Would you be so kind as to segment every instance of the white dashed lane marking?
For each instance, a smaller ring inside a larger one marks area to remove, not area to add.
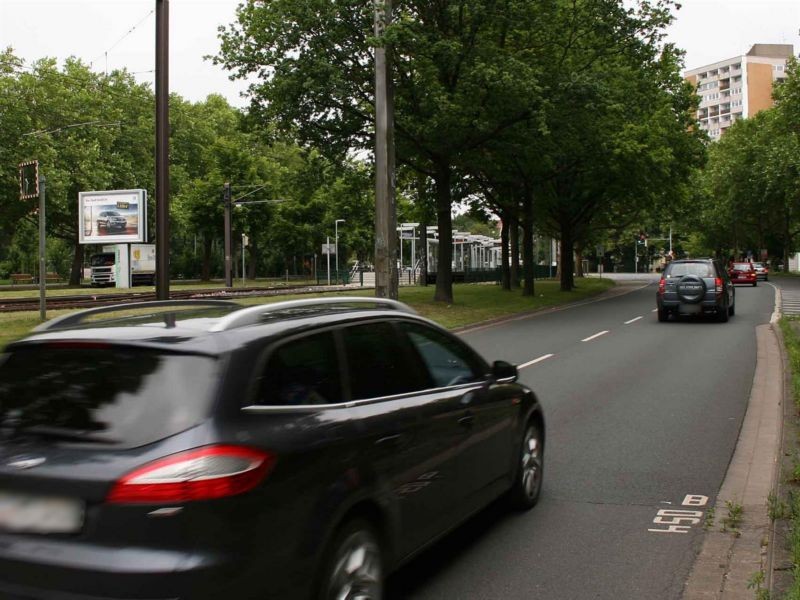
[[[608,330],[604,330],[581,340],[583,342],[587,342],[597,338],[610,332]]]
[[[623,323],[626,325],[631,324],[643,318],[642,316],[638,316]]]
[[[545,360],[550,358],[555,355],[551,353],[552,354],[546,354],[541,356],[537,358],[522,364],[516,368],[521,369],[528,367]]]

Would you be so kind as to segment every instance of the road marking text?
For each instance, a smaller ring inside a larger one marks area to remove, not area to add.
[[[692,526],[699,524],[702,520],[704,515],[704,510],[670,509],[659,509],[653,523],[657,525],[666,525],[666,527],[654,528],[648,528],[648,532],[663,533],[678,533],[683,534],[688,533]],[[708,496],[687,494],[684,499],[681,505],[696,508],[703,507],[708,503]]]

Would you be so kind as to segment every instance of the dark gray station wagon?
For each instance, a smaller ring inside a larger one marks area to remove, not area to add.
[[[51,321],[0,355],[0,598],[33,600],[355,598],[381,599],[385,575],[500,495],[523,509],[535,505],[541,491],[545,427],[541,408],[532,391],[516,382],[517,368],[501,361],[490,365],[456,337],[396,302],[370,299],[301,300],[247,308],[223,301],[173,301],[93,309]]]

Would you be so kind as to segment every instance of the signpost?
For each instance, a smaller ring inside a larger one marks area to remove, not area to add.
[[[38,274],[39,284],[39,299],[40,317],[42,321],[46,320],[46,233],[45,196],[46,180],[39,172],[38,160],[24,162],[19,164],[20,190],[20,200],[39,199],[38,215],[39,219],[39,270]]]
[[[335,253],[336,249],[335,244],[331,244],[329,236],[326,236],[327,243],[322,244],[322,253],[326,255],[327,259],[327,284],[330,285],[330,255]]]

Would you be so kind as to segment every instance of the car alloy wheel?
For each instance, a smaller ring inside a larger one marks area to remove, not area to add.
[[[539,427],[531,421],[527,426],[520,445],[518,468],[515,481],[508,494],[508,498],[512,507],[524,510],[532,508],[538,501],[541,492],[543,477],[543,443]]]
[[[530,426],[526,432],[523,444],[521,462],[523,488],[527,497],[533,501],[538,496],[541,485],[541,444],[538,433],[535,427]]]
[[[323,598],[327,600],[381,600],[383,580],[381,551],[379,543],[370,526],[362,521],[354,521],[338,536],[327,572]]]

